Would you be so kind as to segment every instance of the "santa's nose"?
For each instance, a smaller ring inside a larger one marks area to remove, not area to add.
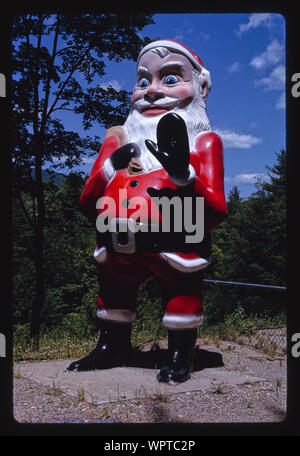
[[[144,97],[147,100],[151,101],[155,101],[159,99],[164,97],[165,95],[163,91],[159,85],[152,83],[148,88],[148,89]]]

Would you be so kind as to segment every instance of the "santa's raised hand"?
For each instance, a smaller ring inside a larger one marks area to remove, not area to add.
[[[190,154],[188,136],[185,122],[182,117],[175,113],[169,113],[161,118],[157,126],[157,144],[146,138],[145,143],[150,152],[154,155],[168,173],[171,179],[183,182],[187,181],[190,175],[189,166]]]
[[[119,170],[122,169],[127,168],[128,165],[131,159],[139,157],[141,153],[139,148],[137,144],[133,143],[128,143],[119,148],[111,154],[110,160],[111,164],[115,170]]]

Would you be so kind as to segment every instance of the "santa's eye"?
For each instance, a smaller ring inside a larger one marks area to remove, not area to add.
[[[146,88],[149,84],[149,83],[148,79],[144,78],[143,78],[139,80],[137,84],[138,87],[141,88]]]
[[[177,83],[178,81],[179,83],[179,78],[175,75],[169,75],[164,78],[164,83],[168,85],[172,85]]]

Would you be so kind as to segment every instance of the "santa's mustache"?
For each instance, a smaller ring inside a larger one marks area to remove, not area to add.
[[[133,103],[132,108],[137,110],[140,112],[150,107],[154,107],[158,109],[171,109],[175,108],[178,104],[179,101],[178,98],[168,97],[164,97],[164,98],[154,101],[148,101],[144,99],[138,100]]]

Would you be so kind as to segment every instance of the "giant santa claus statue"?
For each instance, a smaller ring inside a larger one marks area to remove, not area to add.
[[[80,201],[81,211],[96,223],[97,242],[94,254],[99,273],[98,315],[101,329],[99,343],[87,357],[71,363],[67,370],[82,371],[126,365],[131,347],[131,327],[136,315],[136,304],[139,287],[149,278],[154,278],[160,287],[164,314],[162,322],[168,329],[168,357],[157,377],[160,382],[184,382],[190,378],[197,330],[203,319],[203,309],[201,299],[203,269],[210,264],[210,232],[220,224],[227,212],[224,190],[223,173],[223,150],[221,138],[211,130],[206,111],[206,101],[211,85],[210,74],[199,57],[184,45],[173,40],[163,39],[148,44],[140,52],[137,63],[137,81],[132,94],[130,112],[124,125],[108,129],[98,157],[86,182]],[[204,235],[199,242],[186,242],[183,231],[162,232],[162,211],[153,201],[163,197],[172,197],[200,199],[204,202]],[[105,231],[104,225],[111,227]],[[112,209],[111,201],[115,202]]]

